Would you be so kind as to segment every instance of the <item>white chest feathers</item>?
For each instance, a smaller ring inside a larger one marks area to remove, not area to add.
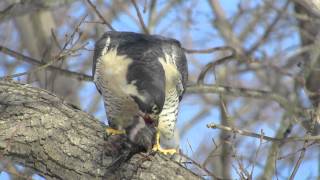
[[[179,71],[178,72],[176,65],[170,60],[171,59],[166,57],[166,61],[162,59],[160,59],[160,63],[161,63],[165,72],[166,81],[165,100],[163,108],[159,116],[159,122],[158,126],[161,136],[170,139],[173,137],[178,114],[179,96],[180,95],[178,89],[177,91],[177,87],[180,87],[181,79],[181,77]]]
[[[94,80],[98,88],[102,93],[107,111],[108,120],[113,124],[117,124],[120,128],[130,123],[130,119],[127,117],[131,117],[137,113],[139,109],[137,105],[131,96],[138,96],[142,98],[139,94],[137,89],[135,85],[127,82],[127,76],[128,68],[132,61],[131,59],[123,55],[118,55],[116,50],[110,50],[103,54],[99,58],[97,62],[95,75]]]

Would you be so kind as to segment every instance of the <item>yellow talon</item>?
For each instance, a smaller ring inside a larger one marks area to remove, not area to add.
[[[159,152],[164,154],[167,155],[172,155],[178,152],[177,151],[176,149],[163,149],[160,144],[160,134],[158,131],[156,134],[156,141],[154,145],[153,146],[152,150],[155,151],[159,151]]]
[[[126,130],[119,130],[108,127],[107,129],[106,127],[106,132],[108,136],[113,135],[119,135],[127,133],[124,131]]]

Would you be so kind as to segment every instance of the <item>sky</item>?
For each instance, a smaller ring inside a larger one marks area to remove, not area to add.
[[[207,136],[209,141],[212,137],[216,137],[219,133],[219,131],[206,128],[206,124],[212,122],[219,123],[220,118],[219,109],[213,108],[209,111],[209,115],[200,122],[194,125],[183,139],[180,140],[180,147],[183,152],[190,155]],[[204,107],[190,102],[197,97],[193,95],[187,95],[181,103],[179,117],[177,125],[178,129],[182,127],[186,123],[196,114]],[[212,14],[210,9],[206,1],[198,1],[201,2],[195,5],[195,15],[197,22],[201,22],[201,29],[212,29],[212,25],[208,23],[208,14]],[[126,15],[120,15],[117,20],[111,24],[118,30],[123,31],[139,31],[139,27],[133,22],[131,18]],[[166,21],[162,21],[154,34],[164,34],[175,38],[186,43],[188,42],[181,38],[185,35],[180,33],[179,29],[184,27],[170,27]],[[223,45],[223,41],[216,39],[210,40],[208,41],[203,39],[207,37],[207,34],[199,34],[198,26],[192,26],[190,31],[194,41],[204,41],[204,46],[210,47],[215,46]],[[316,175],[317,171],[315,167],[319,166],[313,161],[307,163],[303,163],[296,176],[296,179],[302,180],[307,178],[310,174]],[[240,0],[228,0],[226,1],[220,1],[224,10],[225,10],[228,16],[232,16],[237,10],[237,5]],[[85,11],[81,3],[76,3],[71,6],[74,10],[70,15],[74,17],[79,17],[84,15]],[[79,94],[84,100],[88,95],[88,93],[96,93],[95,86],[92,84],[88,84]],[[285,42],[284,46],[290,46],[293,44],[299,44],[298,33],[290,38]],[[100,102],[100,109],[94,116],[105,122],[105,114],[102,102]],[[204,65],[211,60],[211,56],[207,55],[197,55],[202,61],[202,65]],[[266,135],[273,136],[274,132],[271,128],[265,127],[264,131]],[[176,18],[176,13],[180,13],[178,10],[170,13],[166,18],[171,19]],[[0,175],[0,180],[7,180],[9,175],[5,172],[1,172]],[[90,101],[84,101],[82,106],[86,111],[90,106]],[[252,141],[252,145],[256,148],[258,145],[258,140],[248,138],[248,141]],[[58,35],[62,35],[70,30],[67,28],[61,28]],[[189,66],[189,71],[197,72],[199,68]],[[242,75],[249,80],[253,74],[247,73],[249,74]],[[17,69],[18,72],[22,72],[27,68],[25,66]],[[269,53],[273,53],[275,50],[271,48],[268,48]],[[240,101],[234,104],[234,108],[241,104]],[[257,175],[262,172],[257,168],[255,175]],[[33,179],[43,179],[40,177],[35,175]],[[0,69],[0,76],[5,72]],[[285,175],[291,172],[291,169],[288,169],[288,173],[284,172]],[[233,171],[233,177],[237,178],[238,177]],[[210,31],[206,33],[216,33],[214,30]],[[93,41],[91,41],[89,46],[93,47]],[[268,46],[272,47],[272,43]],[[194,4],[190,4],[191,7]]]

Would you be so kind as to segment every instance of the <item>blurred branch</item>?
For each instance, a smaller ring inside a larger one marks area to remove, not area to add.
[[[107,25],[108,26],[110,30],[115,31],[116,31],[112,26],[111,24],[107,22],[107,21],[97,9],[95,5],[90,1],[92,0],[87,0],[87,2],[94,11],[98,16],[100,19],[101,21],[102,19],[103,24]]]
[[[197,162],[181,152],[179,154],[183,157],[188,160],[194,165],[203,171],[208,175],[216,179],[216,180],[220,180],[225,179],[220,177],[219,177],[213,173],[209,171],[206,167],[201,165],[202,164],[197,163]]]
[[[178,129],[182,129],[180,131],[180,138],[186,137],[185,136],[190,129],[197,123],[205,117],[208,116],[209,112],[209,109],[205,108],[202,109],[202,110],[198,112],[195,116],[190,119],[192,120],[188,120],[188,123],[185,123],[185,125]]]
[[[213,69],[218,65],[225,63],[228,61],[232,60],[236,55],[236,53],[235,49],[228,47],[222,49],[224,49],[224,50],[228,49],[232,51],[231,52],[230,54],[226,56],[209,63],[202,69],[199,75],[197,80],[197,84],[204,84],[205,77],[207,73],[211,70],[215,70]]]
[[[298,115],[303,117],[307,117],[306,113],[302,110],[297,107],[293,106],[291,102],[290,102],[284,97],[275,93],[268,91],[250,89],[230,87],[226,86],[212,85],[198,84],[200,85],[189,85],[187,88],[186,92],[189,93],[220,93],[228,95],[237,96],[249,97],[253,98],[268,99],[278,102],[288,113],[292,113],[292,115]]]
[[[75,26],[73,31],[70,36],[66,39],[66,41],[60,50],[60,52],[56,55],[52,57],[51,56],[43,62],[39,60],[32,58],[26,56],[20,53],[14,51],[2,46],[0,46],[0,51],[4,52],[4,53],[17,58],[17,59],[21,59],[33,64],[39,65],[41,66],[27,72],[15,74],[16,75],[9,75],[2,78],[3,79],[8,79],[24,75],[33,73],[47,68],[51,67],[51,70],[58,69],[62,69],[52,66],[52,65],[57,62],[75,54],[78,50],[83,49],[85,45],[82,45],[78,47],[76,47],[79,40],[81,36],[81,33],[79,33],[79,38],[75,39],[77,32],[79,32],[79,29],[81,25],[84,21],[86,17],[85,15],[84,17],[82,17],[79,23]],[[85,75],[78,73],[72,72],[65,70],[57,70],[59,71],[70,76],[74,76],[77,75],[77,79],[81,80],[85,78],[86,78],[90,79]]]
[[[222,131],[227,131],[232,133],[239,134],[245,136],[253,137],[259,139],[263,139],[267,141],[272,141],[276,142],[285,143],[295,141],[308,141],[306,140],[313,141],[319,141],[320,139],[320,135],[316,136],[298,137],[293,137],[277,138],[273,137],[265,136],[263,132],[260,134],[252,132],[245,130],[237,129],[237,128],[225,126],[213,123],[211,123],[207,125],[208,128],[217,129],[224,130]]]
[[[319,18],[320,18],[320,0],[291,0],[297,3],[302,5],[303,6],[307,9],[310,11],[308,12],[310,12]]]
[[[278,21],[280,20],[282,16],[286,11],[287,7],[289,6],[290,2],[289,0],[287,0],[287,1],[283,8],[282,7],[282,11],[278,12],[278,13],[271,23],[267,28],[261,38],[259,38],[256,42],[247,52],[247,54],[251,54],[258,49],[261,45],[262,44],[266,41],[270,34],[273,30]]]
[[[229,45],[235,48],[236,51],[238,55],[243,55],[244,49],[243,51],[242,45],[239,39],[233,31],[232,28],[231,24],[229,23],[223,10],[219,2],[219,0],[208,0],[209,3],[212,9],[212,11],[215,15],[216,19],[215,18],[216,27],[219,31],[223,38],[227,41],[228,45]]]
[[[263,15],[269,11],[271,7],[271,3],[264,3],[264,6],[262,7],[257,7],[251,15],[250,13],[250,20],[241,31],[239,34],[239,40],[243,42],[246,41],[247,38],[250,38],[255,29],[261,22]],[[236,15],[236,17],[241,17],[241,15],[240,13],[244,13],[247,12],[243,10],[239,12],[239,14]],[[236,24],[237,21],[236,21],[232,24]]]
[[[229,50],[231,52],[230,55],[224,57],[207,64],[201,71],[199,77],[198,75],[197,83],[200,84],[204,84],[204,81],[205,77],[209,70],[214,69],[215,66],[222,64],[236,56],[236,51],[234,48],[227,46],[223,46],[221,47],[217,47],[206,49],[199,50],[193,49],[189,49],[183,48],[186,53],[193,54],[206,54],[213,53],[219,51],[225,51]]]
[[[44,9],[52,9],[63,6],[64,5],[73,3],[76,0],[58,0],[54,1],[42,0],[32,0],[14,1],[8,0],[3,3],[7,6],[2,10],[0,10],[0,22],[19,16],[20,16]]]
[[[149,11],[148,15],[149,14],[148,18],[147,29],[151,30],[150,31],[151,33],[153,29],[155,24],[153,23],[154,21],[152,20],[156,17],[153,17],[157,14],[155,14],[157,5],[157,1],[155,0],[151,0],[150,3],[149,7]]]
[[[145,34],[150,34],[148,29],[145,24],[143,20],[143,18],[141,14],[138,6],[137,5],[135,0],[131,0],[132,3],[134,7],[139,20],[141,26]]]
[[[171,1],[167,1],[163,8],[158,11],[160,13],[154,14],[150,14],[148,22],[148,29],[151,31],[157,25],[161,23],[161,20],[165,19],[166,16],[169,15],[170,10],[176,6],[178,4],[184,1],[180,0],[169,0]],[[151,13],[152,11],[152,6],[150,9]],[[152,0],[154,1],[156,0]]]
[[[232,162],[230,154],[232,154],[231,150],[232,146],[232,143],[222,143],[221,148],[221,153],[219,159],[222,166],[221,171],[221,173],[225,179],[231,179],[231,170]],[[230,116],[228,110],[228,102],[225,97],[225,95],[220,93],[219,96],[219,101],[220,119],[220,123],[225,126],[234,126],[234,124],[231,117],[230,119]],[[221,142],[225,141],[226,137],[228,137],[228,135],[225,131],[221,131],[219,134],[219,141]],[[227,77],[222,77],[222,79],[225,79]],[[225,72],[224,75],[225,76],[226,76]]]
[[[232,52],[232,54],[235,54],[236,53],[234,48],[229,46],[220,46],[222,47],[217,47],[205,49],[191,49],[183,48],[184,51],[189,54],[208,54],[213,53],[217,51],[226,51],[228,50]]]
[[[18,60],[22,60],[31,64],[39,66],[43,66],[46,65],[46,64],[37,59],[32,58],[10,49],[0,45],[0,52],[1,52],[17,59]],[[49,70],[56,71],[63,75],[80,80],[88,81],[92,81],[92,76],[76,72],[74,72],[56,67],[52,65],[48,65],[46,68]]]
[[[294,180],[294,178],[300,166],[305,155],[306,149],[308,145],[308,143],[307,139],[304,143],[303,148],[300,153],[297,163],[296,163],[292,172],[289,178],[289,180]]]
[[[277,141],[273,141],[271,144],[271,146],[268,150],[266,157],[267,160],[265,165],[263,168],[261,176],[259,179],[272,179],[272,178],[275,174],[277,177],[277,162],[280,148],[285,144],[282,143]],[[286,124],[284,117],[280,123],[280,126],[276,129],[276,133],[275,137],[282,139],[286,139],[288,135],[287,131],[288,129],[288,127],[292,126]]]
[[[248,176],[252,179],[255,167],[258,161],[258,155],[261,150],[261,148],[263,144],[263,140],[264,139],[260,138],[258,149],[256,150],[255,155],[253,159],[253,162],[252,167],[250,172],[250,176]],[[261,130],[261,134],[263,133]]]
[[[287,154],[281,156],[276,159],[278,160],[282,160],[284,159],[293,157],[294,155],[302,151],[307,148],[310,148],[312,146],[318,145],[318,142],[316,141],[314,141],[310,143],[305,146],[302,146],[304,147],[298,149],[293,152],[291,152]]]

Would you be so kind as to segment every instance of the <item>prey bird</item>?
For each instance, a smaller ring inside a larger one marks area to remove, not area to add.
[[[144,143],[138,138],[145,137],[140,131],[147,128],[151,124],[155,123],[156,129],[155,141],[153,144],[153,150],[161,152],[165,154],[172,154],[176,153],[176,148],[163,148],[161,145],[162,140],[169,140],[173,139],[177,118],[179,103],[185,91],[188,74],[186,57],[183,49],[177,40],[157,35],[148,35],[130,32],[124,32],[108,31],[96,42],[95,47],[93,61],[93,70],[94,82],[99,92],[103,98],[106,110],[109,127],[106,131],[108,135],[121,134],[126,134],[129,139],[134,143]]]

